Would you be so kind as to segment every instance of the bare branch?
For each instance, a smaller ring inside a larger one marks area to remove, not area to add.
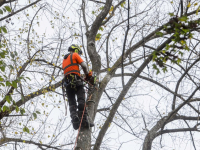
[[[130,7],[129,0],[128,1],[128,19],[127,17],[128,21],[127,30],[126,31],[123,45],[122,54],[122,63],[121,61],[122,65],[121,71],[122,73],[122,86],[124,89],[124,68],[123,64],[124,58],[124,54],[126,43],[127,36],[130,28],[129,27],[129,17]]]
[[[190,67],[187,68],[178,81],[176,85],[175,94],[173,98],[172,110],[176,109],[175,108],[176,98],[177,91],[178,93],[179,86],[181,82],[185,75],[187,75],[188,71],[198,62],[200,61],[200,58],[199,58],[193,62],[190,66]]]
[[[34,2],[16,11],[11,13],[11,14],[8,15],[2,18],[0,18],[0,21],[4,20],[22,11],[28,8],[37,3],[41,1],[42,0],[38,0]]]
[[[45,144],[38,143],[33,141],[23,140],[24,139],[10,138],[2,138],[4,139],[0,139],[0,145],[1,145],[5,143],[13,142],[17,142],[24,143],[24,142],[28,144],[33,144],[38,146],[40,147],[44,146],[43,147],[56,149],[57,150],[61,150],[61,149],[57,147],[59,146],[53,146]]]

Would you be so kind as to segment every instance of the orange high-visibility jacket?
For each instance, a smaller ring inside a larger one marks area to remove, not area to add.
[[[65,76],[72,73],[77,74],[79,76],[80,76],[80,72],[79,65],[80,64],[83,62],[82,58],[78,55],[80,54],[74,53],[70,53],[72,54],[69,54],[67,58],[63,60],[62,67],[64,71],[64,76]]]

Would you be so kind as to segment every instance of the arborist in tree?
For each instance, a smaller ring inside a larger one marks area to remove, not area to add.
[[[80,56],[82,53],[82,52],[79,46],[74,44],[68,48],[69,53],[64,56],[64,61],[63,59],[62,67],[64,71],[64,80],[66,89],[66,93],[68,98],[69,106],[70,116],[72,120],[73,127],[76,131],[79,128],[80,122],[83,114],[83,117],[81,126],[84,127],[92,127],[95,125],[94,124],[89,122],[86,109],[85,108],[84,115],[83,112],[85,105],[85,92],[83,83],[82,79],[83,80],[80,76],[79,64],[81,66],[84,72],[86,81],[89,81],[92,76],[92,71],[89,72],[86,64]],[[77,103],[76,100],[75,95],[76,97],[77,95]],[[78,102],[78,106],[77,104]]]

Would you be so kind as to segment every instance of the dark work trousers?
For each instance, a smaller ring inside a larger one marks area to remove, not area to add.
[[[85,92],[84,88],[83,83],[80,78],[80,77],[75,75],[75,78],[70,75],[69,75],[65,77],[65,81],[67,84],[66,88],[66,92],[68,99],[69,105],[70,117],[71,117],[74,129],[77,130],[79,127],[81,117],[82,119],[82,127],[92,127],[95,125],[92,123],[90,123],[87,117],[87,112],[86,108],[83,115],[83,111],[85,106]],[[77,97],[77,102],[76,100]],[[78,102],[78,106],[77,104]],[[78,111],[77,109],[78,107]]]
[[[83,111],[85,104],[85,92],[83,84],[81,80],[77,77],[77,78],[71,85],[70,80],[70,78],[67,79],[67,77],[65,80],[67,84],[68,84],[66,88],[66,92],[68,99],[69,104],[69,108],[71,108],[70,112],[73,111],[74,111],[78,108],[79,111]],[[77,102],[76,100],[77,97]],[[78,102],[78,106],[77,104]]]

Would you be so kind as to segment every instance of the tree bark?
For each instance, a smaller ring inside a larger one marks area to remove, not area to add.
[[[75,149],[76,150],[90,150],[91,148],[91,131],[89,129],[85,128],[81,128],[80,133],[79,131],[79,135],[77,141],[77,145]]]
[[[161,118],[153,128],[149,131],[148,132],[145,138],[143,145],[143,149],[141,150],[151,150],[152,146],[152,143],[156,136],[157,131],[163,127],[165,123],[166,119],[166,117],[162,117],[164,118]]]
[[[96,50],[95,42],[95,38],[99,28],[100,28],[102,22],[109,12],[110,8],[112,4],[112,0],[106,0],[106,2],[104,6],[104,8],[101,12],[96,18],[94,22],[91,27],[91,30],[86,33],[87,37],[87,49],[92,65],[92,70],[97,73],[97,77],[99,75],[101,66],[101,58],[97,51]],[[76,148],[74,149],[79,150],[90,150],[91,148],[91,133],[90,129],[81,128],[78,139]],[[91,98],[87,103],[88,106],[87,109],[89,117],[89,120],[94,121],[94,116],[95,116],[94,112],[96,112],[95,109],[94,105],[96,101],[98,101],[99,98],[98,93],[99,95],[98,90],[95,90],[92,94],[90,93],[87,94],[92,97]]]

